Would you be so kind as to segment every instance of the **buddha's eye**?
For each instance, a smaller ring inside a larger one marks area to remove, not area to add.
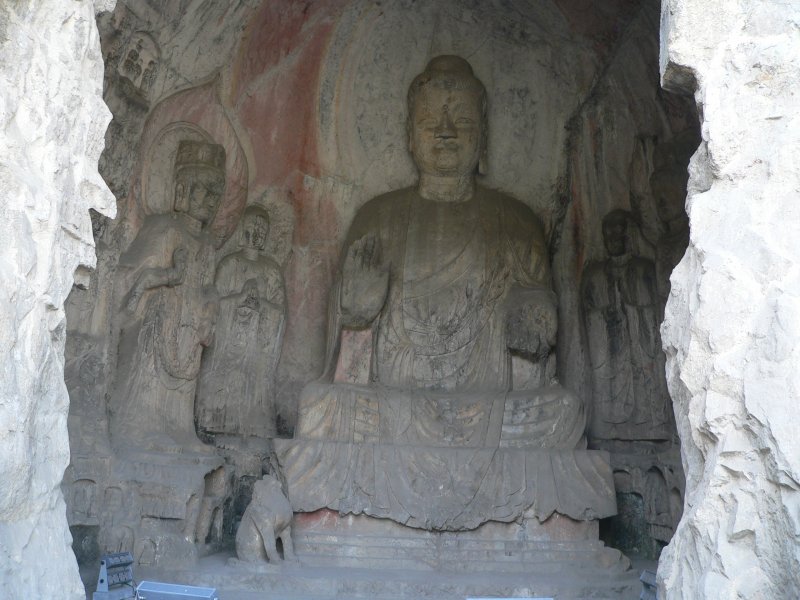
[[[458,125],[470,125],[474,124],[474,122],[471,118],[465,117],[461,117],[457,119],[455,123]]]

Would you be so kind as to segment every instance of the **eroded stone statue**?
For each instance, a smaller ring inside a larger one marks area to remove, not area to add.
[[[175,165],[175,208],[172,213],[147,216],[135,240],[120,258],[117,297],[121,299],[119,318],[121,323],[117,376],[110,398],[111,436],[115,447],[166,452],[203,451],[204,447],[195,434],[194,402],[202,352],[211,342],[218,309],[217,295],[213,287],[215,246],[207,227],[211,223],[224,189],[225,152],[221,146],[201,142],[185,141],[179,144]]]
[[[669,417],[670,400],[666,386],[664,360],[659,334],[660,301],[658,295],[655,265],[651,260],[633,255],[630,246],[630,228],[634,226],[631,214],[623,210],[613,210],[602,220],[602,232],[608,259],[588,265],[582,279],[582,303],[592,371],[592,385],[595,407],[592,425],[594,437],[600,439],[641,440],[671,440],[673,428]]]
[[[542,225],[526,204],[476,183],[476,171],[486,151],[487,93],[467,62],[456,56],[435,57],[412,83],[408,95],[409,148],[419,173],[418,185],[376,197],[358,211],[345,242],[339,276],[331,297],[327,365],[322,379],[307,386],[301,394],[295,441],[277,443],[294,509],[308,512],[322,507],[389,518],[414,527],[444,530],[469,529],[489,520],[514,521],[533,504],[542,520],[556,510],[580,518],[613,511],[613,497],[592,487],[585,474],[606,467],[597,456],[572,450],[585,447],[583,406],[575,396],[547,379],[526,390],[513,388],[512,355],[541,366],[550,358],[557,332],[556,298],[551,288],[549,262]],[[333,382],[342,328],[372,329],[373,346],[369,386]]]
[[[204,354],[196,401],[196,420],[198,429],[211,433],[273,437],[275,432],[274,397],[274,375],[281,348],[285,317],[285,295],[283,277],[276,263],[265,252],[269,228],[269,217],[264,209],[254,206],[246,209],[241,230],[241,250],[225,257],[216,270],[215,284],[220,297],[220,315],[214,343]]]
[[[253,497],[245,511],[236,534],[236,550],[239,561],[280,563],[282,559],[276,547],[276,540],[281,539],[284,560],[295,560],[291,535],[292,509],[282,490],[280,482],[274,476],[266,475],[256,482],[253,489]]]

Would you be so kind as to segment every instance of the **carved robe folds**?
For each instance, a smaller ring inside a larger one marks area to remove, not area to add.
[[[373,327],[371,385],[315,382],[306,386],[301,395],[295,440],[275,440],[294,510],[308,512],[323,508],[390,519],[417,528],[455,531],[472,529],[489,520],[509,522],[530,514],[543,521],[555,511],[582,521],[614,515],[616,508],[607,453],[585,450],[583,404],[569,392],[542,377],[536,389],[512,389],[512,352],[541,365],[555,343],[556,315],[543,232],[534,214],[517,200],[478,186],[472,198],[460,203],[428,202],[410,188],[378,197],[359,211],[346,242],[341,281],[335,289],[331,348],[341,327]]]
[[[124,325],[120,336],[118,378],[111,400],[111,434],[117,445],[145,450],[195,449],[200,446],[194,427],[194,399],[202,352],[212,339],[218,308],[217,298],[213,286],[214,246],[207,232],[193,231],[183,215],[158,215],[148,218],[136,239],[120,260],[120,269],[129,271],[123,282],[122,290],[133,290],[135,281],[150,270],[173,268],[178,274],[175,282],[144,290],[136,309]],[[184,252],[185,265],[172,267],[177,248]],[[133,308],[132,291],[123,300]]]

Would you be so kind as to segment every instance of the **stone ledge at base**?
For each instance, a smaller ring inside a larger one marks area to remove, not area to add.
[[[533,573],[471,572],[451,573],[398,569],[376,569],[308,566],[302,563],[277,567],[264,565],[260,568],[247,566],[228,567],[229,554],[217,554],[203,558],[192,569],[160,570],[141,568],[136,572],[139,578],[212,587],[226,600],[463,600],[468,597],[550,597],[560,600],[582,600],[586,599],[625,600],[638,597],[642,587],[638,577],[639,571],[632,569],[622,572],[616,569],[586,568],[586,562],[550,566],[551,570]]]
[[[556,514],[543,523],[533,520],[524,520],[522,524],[489,522],[472,531],[452,532],[433,532],[405,527],[389,520],[357,515],[342,516],[327,508],[316,512],[296,514],[293,529],[293,540],[296,555],[305,566],[361,568],[381,570],[395,570],[399,569],[445,573],[513,573],[546,575],[576,569],[609,575],[626,571],[630,565],[628,559],[617,550],[605,547],[598,539],[598,523],[594,521],[578,521]]]

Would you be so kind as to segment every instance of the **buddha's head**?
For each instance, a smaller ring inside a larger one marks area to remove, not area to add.
[[[650,185],[656,204],[657,213],[661,221],[666,224],[685,217],[684,201],[686,194],[686,185],[688,177],[685,170],[673,169],[661,169],[654,172],[650,178]]]
[[[205,142],[191,141],[182,141],[179,145],[175,165],[175,211],[184,212],[205,226],[211,222],[221,201],[225,185],[225,151],[222,146]]]
[[[602,224],[602,230],[604,245],[610,257],[625,255],[630,250],[629,235],[629,227],[630,215],[627,211],[620,209],[610,211],[603,219]]]
[[[260,252],[265,252],[270,226],[268,213],[263,208],[256,206],[251,206],[246,209],[243,217],[241,245],[246,248],[252,248]]]
[[[432,59],[424,71],[413,80],[408,92],[408,131],[410,152],[420,173],[447,176],[460,176],[475,173],[480,159],[484,157],[486,150],[487,122],[487,96],[484,86],[474,75],[471,67],[467,61],[457,56],[444,55]]]

